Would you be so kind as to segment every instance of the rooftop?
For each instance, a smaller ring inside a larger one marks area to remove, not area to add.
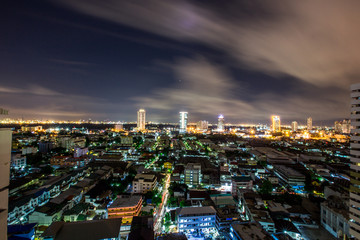
[[[117,238],[119,237],[122,220],[121,218],[117,218],[113,219],[107,219],[87,221],[77,222],[55,222],[50,225],[45,231],[42,235],[42,237],[47,238],[53,237],[56,240],[65,240],[77,238],[75,239],[80,240],[93,240],[104,239]]]
[[[140,179],[144,179],[144,181],[154,181],[155,175],[153,174],[137,174],[134,179],[134,181],[136,181]]]
[[[120,208],[133,207],[135,206],[141,201],[142,197],[143,196],[135,195],[131,195],[133,196],[127,195],[121,195],[108,207],[111,208]]]
[[[243,224],[235,223],[231,224],[232,227],[237,234],[244,240],[273,240],[273,238],[262,228],[260,224],[253,222],[251,223],[247,223]]]
[[[177,209],[178,215],[179,216],[183,216],[190,215],[188,216],[195,215],[200,215],[211,214],[215,215],[216,214],[216,210],[211,206],[207,206],[203,207],[191,207],[179,208]]]

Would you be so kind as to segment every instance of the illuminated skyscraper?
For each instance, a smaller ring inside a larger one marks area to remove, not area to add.
[[[143,109],[139,109],[137,113],[137,127],[139,131],[145,130],[146,116],[146,111]]]
[[[342,126],[342,133],[346,134],[350,134],[351,128],[351,120],[349,119],[345,119],[344,121],[343,119]]]
[[[10,129],[6,129],[2,128],[4,129],[0,129],[0,239],[7,239],[7,229],[8,207],[9,188],[10,170],[11,146],[12,139],[11,136],[12,133]]]
[[[336,121],[335,123],[335,127],[334,129],[336,133],[349,134],[350,134],[351,130],[351,120],[349,119],[345,119],[342,121]]]
[[[224,117],[223,115],[219,115],[218,120],[217,130],[220,132],[223,132],[224,130]]]
[[[360,116],[358,113],[360,106],[360,83],[351,85],[351,125],[354,127],[351,131],[350,148],[350,193],[349,212],[350,222],[349,220],[350,227],[349,231],[351,235],[355,237],[355,239],[360,239],[360,143],[360,126],[359,122],[360,120]]]
[[[298,129],[298,122],[297,121],[293,121],[291,125],[292,131],[297,131]]]
[[[281,130],[281,126],[280,117],[278,116],[273,115],[271,118],[272,118],[272,131],[275,132],[280,132]]]
[[[208,130],[208,122],[204,120],[197,122],[197,130],[201,130],[204,131]]]
[[[185,133],[187,128],[188,116],[188,112],[181,112],[179,113],[180,115],[179,128],[179,132],[181,133]]]
[[[307,119],[307,130],[310,130],[308,131],[312,130],[312,119],[313,118],[309,117]]]

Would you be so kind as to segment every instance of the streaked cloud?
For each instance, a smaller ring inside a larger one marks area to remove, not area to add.
[[[49,95],[53,96],[58,95],[62,95],[62,94],[54,90],[47,88],[42,87],[37,85],[31,84],[30,85],[29,83],[28,88],[16,88],[4,86],[0,86],[0,92],[7,93],[18,93],[36,95],[45,95],[43,96]]]
[[[297,93],[285,94],[275,94],[270,91],[266,92],[259,92],[255,95],[242,86],[241,82],[237,81],[228,73],[226,69],[220,65],[209,62],[206,58],[198,57],[194,59],[180,59],[170,66],[176,74],[178,81],[173,87],[158,89],[151,93],[146,97],[136,97],[134,100],[138,102],[138,106],[161,111],[165,117],[167,112],[171,112],[175,109],[190,111],[191,121],[200,120],[199,115],[205,115],[215,117],[220,113],[224,114],[226,118],[238,121],[244,121],[253,122],[260,119],[261,122],[272,114],[279,114],[285,119],[302,120],[307,116],[311,116],[315,119],[320,120],[336,118],[339,114],[344,116],[348,116],[348,109],[344,108],[344,104],[341,98],[336,94],[340,92],[347,95],[347,92],[335,88],[322,92],[316,88],[305,96],[303,92]]]
[[[86,14],[179,40],[186,41],[200,42],[221,50],[240,62],[255,70],[260,70],[270,74],[289,75],[310,83],[321,86],[334,85],[344,87],[354,81],[351,77],[360,75],[360,50],[357,46],[360,39],[360,32],[356,25],[360,20],[360,2],[351,0],[339,1],[332,0],[328,1],[255,1],[251,4],[232,1],[233,9],[238,9],[231,15],[219,14],[220,10],[216,10],[197,5],[193,2],[187,1],[148,1],[84,0],[72,1],[68,0],[64,2],[72,8]],[[250,18],[243,18],[239,17],[252,11],[256,12],[259,8],[267,10],[267,15],[260,15]]]

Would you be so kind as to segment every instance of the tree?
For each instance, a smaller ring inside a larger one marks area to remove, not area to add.
[[[155,196],[152,197],[152,203],[157,207],[162,201],[161,197],[159,197],[155,195]]]
[[[312,184],[313,180],[311,174],[307,173],[305,176],[305,188],[304,188],[307,192],[311,193],[312,191],[313,193],[314,187]]]
[[[42,168],[42,172],[45,174],[52,174],[54,171],[53,167],[52,167],[49,165],[46,166]]]
[[[33,166],[39,166],[43,161],[43,157],[41,153],[39,151],[38,153],[32,154],[27,154],[26,157],[27,164]]]
[[[267,180],[263,181],[263,182],[259,192],[262,194],[267,195],[271,194],[273,189],[273,185],[272,184],[269,180]]]

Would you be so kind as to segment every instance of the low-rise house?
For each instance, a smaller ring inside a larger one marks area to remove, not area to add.
[[[35,211],[29,215],[29,223],[37,223],[39,227],[40,226],[47,226],[51,225],[54,221],[58,221],[61,220],[63,212],[68,208],[68,207],[67,203],[58,204],[50,202],[49,202]]]
[[[303,239],[300,232],[297,228],[291,221],[279,219],[274,219],[276,230],[278,232],[282,232],[290,236],[292,239],[299,240]]]
[[[8,240],[32,240],[34,239],[35,231],[35,223],[31,223],[33,224],[19,225],[8,225],[7,230],[7,232]]]
[[[238,196],[239,194],[240,193],[248,191],[251,191],[253,187],[253,181],[250,176],[236,176],[232,177],[232,193],[234,196]]]
[[[205,201],[208,197],[209,199],[209,195],[206,190],[202,190],[192,189],[194,190],[189,190],[189,192],[187,194],[187,200],[190,201],[192,206],[202,206],[203,201]]]
[[[274,170],[275,174],[280,178],[278,179],[284,183],[284,184],[293,188],[293,189],[297,189],[301,190],[304,188],[305,184],[305,176],[301,173],[292,168],[288,167],[284,165],[274,165]]]
[[[26,166],[26,156],[20,154],[16,154],[11,157],[11,168],[16,169],[14,170],[24,169]]]
[[[153,174],[137,174],[134,179],[133,182],[133,193],[145,193],[149,191],[152,191],[157,185],[157,179],[155,175]]]
[[[65,211],[64,210],[63,216],[63,220],[66,222],[72,222],[81,220],[79,218],[80,215],[86,215],[86,214],[89,209],[90,204],[84,203],[79,203],[73,207]]]
[[[127,235],[130,229],[130,226],[124,225],[122,223],[122,219],[120,218],[118,219],[107,219],[87,221],[77,222],[55,222],[48,227],[42,235],[40,239],[47,240],[63,240],[74,239],[75,235],[77,240],[92,240],[105,239],[120,240],[122,235]]]
[[[275,239],[271,237],[271,235],[262,228],[261,225],[255,222],[251,222],[249,223],[232,223],[230,229],[230,235],[232,239],[237,240],[259,239],[264,240],[271,240]]]
[[[131,225],[130,233],[129,234],[127,240],[140,240],[138,239],[145,240],[153,240],[154,238],[154,234],[153,225],[154,227],[153,221],[153,217],[151,216],[137,216],[133,218]]]

